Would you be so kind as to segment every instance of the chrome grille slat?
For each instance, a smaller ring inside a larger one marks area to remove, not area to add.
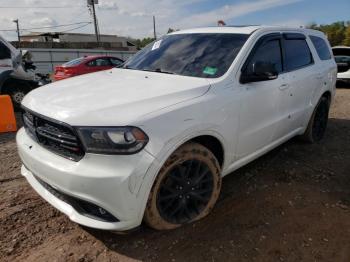
[[[74,161],[79,161],[84,155],[84,151],[78,138],[72,129],[64,124],[58,123],[56,121],[48,119],[32,113],[26,110],[23,116],[23,120],[24,126],[28,133],[40,144],[49,150],[59,155]]]
[[[77,143],[66,141],[65,140],[54,137],[47,133],[43,130],[39,129],[41,128],[39,126],[36,130],[39,136],[42,136],[48,139],[50,139],[54,141],[59,143],[77,147],[78,145],[78,143]]]
[[[53,128],[49,126],[45,125],[45,126],[38,127],[38,131],[40,129],[41,132],[44,132],[51,136],[56,138],[59,139],[69,140],[73,142],[77,142],[77,138],[74,136],[67,134],[62,133]]]

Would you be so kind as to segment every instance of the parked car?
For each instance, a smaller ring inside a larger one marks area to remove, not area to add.
[[[331,54],[331,48],[323,33],[309,29],[257,26],[242,27],[217,27],[179,31],[164,36],[137,53],[121,68],[90,74],[51,84],[29,93],[23,101],[25,127],[17,133],[18,150],[23,163],[22,174],[40,195],[72,220],[85,226],[108,230],[126,230],[139,226],[143,220],[154,229],[172,229],[205,217],[212,210],[219,195],[223,176],[227,175],[295,136],[300,136],[308,142],[320,142],[326,133],[329,108],[335,94],[336,64]],[[315,40],[324,44],[315,46]]]
[[[340,83],[344,83],[350,85],[350,47],[344,46],[338,46],[332,48],[333,52],[337,65],[338,69],[337,80]]]
[[[19,108],[20,105],[23,98],[27,93],[36,88],[39,87],[40,83],[36,78],[34,73],[28,72],[24,65],[21,52],[14,47],[8,42],[0,36],[0,94],[10,95],[15,108]]]
[[[120,66],[125,62],[118,58],[110,56],[84,56],[86,57],[81,57],[68,62],[60,66],[56,66],[55,69],[54,78],[56,81],[68,78],[75,76],[86,74],[99,71],[111,69],[111,68]]]

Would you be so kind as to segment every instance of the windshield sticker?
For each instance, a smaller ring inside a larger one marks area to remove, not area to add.
[[[218,70],[216,67],[208,67],[208,66],[204,68],[203,73],[209,75],[215,75]]]
[[[162,40],[158,40],[160,41],[157,41],[153,44],[152,51],[158,49],[160,47]]]

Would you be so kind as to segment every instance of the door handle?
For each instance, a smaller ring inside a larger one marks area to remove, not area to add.
[[[280,90],[284,90],[289,88],[289,84],[282,84],[279,88]]]

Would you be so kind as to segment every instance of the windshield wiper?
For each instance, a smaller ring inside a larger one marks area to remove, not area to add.
[[[168,71],[165,71],[159,68],[153,70],[149,69],[142,69],[142,71],[153,72],[168,74],[176,74],[176,73]]]

